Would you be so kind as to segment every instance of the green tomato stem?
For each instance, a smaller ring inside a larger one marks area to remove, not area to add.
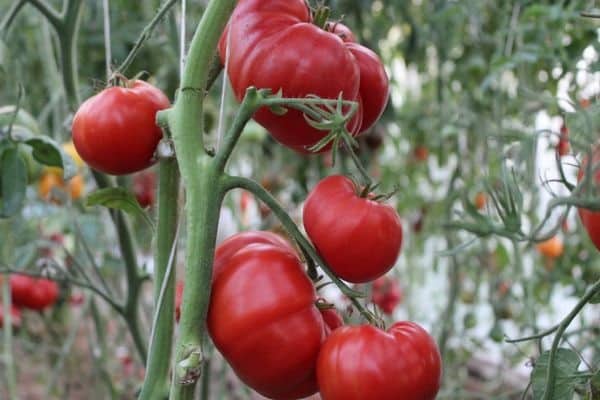
[[[165,360],[171,360],[171,355],[174,325],[174,312],[175,278],[174,268],[169,269],[169,262],[175,263],[175,260],[170,260],[172,251],[175,244],[178,219],[179,215],[177,206],[179,189],[179,173],[176,158],[161,159],[159,167],[158,206],[158,222],[155,245],[154,306],[156,315],[152,330],[155,336],[151,339],[145,379],[139,399],[163,399],[168,395],[169,385],[169,363]],[[161,304],[160,302],[162,286],[166,284]],[[167,276],[167,270],[171,272]]]
[[[185,262],[185,277],[186,287],[183,296],[180,325],[181,332],[175,347],[175,362],[171,387],[171,399],[176,400],[184,399],[189,400],[193,399],[195,386],[200,376],[203,362],[202,345],[205,341],[206,333],[205,322],[209,304],[212,268],[218,223],[223,194],[219,189],[220,172],[215,167],[214,160],[207,154],[202,140],[203,124],[202,118],[196,118],[203,113],[203,101],[211,67],[219,38],[236,4],[236,0],[211,0],[206,8],[192,40],[177,99],[173,109],[168,115],[169,127],[172,134],[183,183],[187,189],[185,210],[186,218],[187,244]]]
[[[110,214],[117,231],[119,244],[125,266],[127,285],[127,294],[122,314],[133,338],[135,346],[142,361],[146,363],[147,354],[146,345],[139,327],[139,323],[138,308],[140,289],[143,282],[143,278],[138,268],[135,250],[136,248],[131,229],[124,215],[121,211],[112,211],[111,209]],[[96,171],[92,171],[95,181],[100,189],[111,186],[110,181],[107,176]]]
[[[204,163],[201,167],[202,174],[198,183],[193,191],[188,187],[186,208],[187,220],[187,240],[185,278],[186,285],[183,296],[180,325],[181,332],[176,347],[176,352],[171,391],[171,398],[175,400],[180,399],[192,399],[196,382],[200,376],[204,360],[203,352],[206,339],[206,320],[209,302],[212,276],[212,268],[220,210],[223,198],[223,192],[220,188],[219,174],[212,164],[212,160],[205,156]]]
[[[550,351],[548,361],[548,365],[546,373],[546,385],[541,400],[548,400],[553,399],[555,375],[554,364],[557,350],[564,333],[570,324],[588,302],[600,292],[600,279],[594,283],[594,284],[580,300],[567,316],[564,318],[558,326]]]
[[[152,33],[156,26],[173,6],[179,1],[175,0],[168,0],[162,5],[153,18],[144,28],[133,47],[129,53],[126,58],[116,70],[118,72],[124,74],[127,69],[131,64],[137,55],[139,51],[143,46],[147,40],[151,37]]]

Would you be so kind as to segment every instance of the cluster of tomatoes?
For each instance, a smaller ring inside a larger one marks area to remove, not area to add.
[[[226,240],[216,249],[207,326],[214,343],[241,379],[257,392],[274,399],[292,399],[304,397],[319,391],[324,400],[383,399],[434,399],[439,389],[441,374],[441,358],[435,342],[423,328],[411,322],[395,322],[387,331],[373,325],[347,326],[332,306],[319,297],[295,248],[284,239],[270,232],[251,232],[238,233]],[[335,100],[340,96],[357,104],[357,112],[345,125],[353,137],[370,129],[383,113],[389,96],[389,82],[383,65],[375,53],[357,43],[353,33],[341,23],[321,21],[303,0],[240,0],[219,43],[219,52],[237,99],[241,100],[249,87],[267,88],[288,98],[316,97]],[[317,184],[306,200],[303,211],[304,227],[318,254],[335,275],[351,283],[375,283],[382,297],[372,299],[389,314],[402,295],[393,285],[379,281],[396,263],[402,243],[402,229],[399,215],[379,197],[344,176],[328,176]],[[165,95],[156,88],[142,81],[129,81],[122,87],[111,87],[84,102],[75,115],[72,128],[74,145],[82,158],[93,168],[114,175],[128,174],[148,168],[155,160],[155,152],[162,135],[155,122],[156,113],[170,105]],[[306,153],[328,134],[307,121],[302,112],[291,108],[280,114],[263,106],[253,117],[280,143],[300,153]],[[179,284],[176,291],[177,317],[184,287]],[[140,187],[154,184],[149,180],[139,183]],[[147,198],[142,203],[151,204],[153,199]]]
[[[372,325],[345,326],[339,314],[323,299],[319,298],[298,254],[288,242],[270,232],[244,232],[228,238],[216,249],[208,321],[209,332],[215,345],[246,384],[269,398],[282,399],[300,398],[319,391],[323,400],[384,399],[434,399],[439,389],[441,374],[441,359],[435,342],[423,328],[411,322],[397,322],[386,331]],[[227,70],[235,94],[240,101],[248,87],[269,88],[288,97],[302,97],[313,94],[323,98],[336,98],[340,93],[359,104],[358,114],[347,124],[348,131],[355,136],[373,125],[382,113],[388,98],[388,79],[380,60],[373,52],[356,43],[352,32],[341,24],[315,25],[305,1],[275,1],[242,0],[238,4],[220,41],[219,52]],[[306,232],[320,256],[335,275],[351,283],[367,283],[379,279],[394,266],[400,251],[402,240],[401,221],[395,210],[345,176],[336,175],[325,178],[316,185],[307,198],[303,210],[303,221]],[[280,116],[262,108],[254,117],[281,143],[301,153],[322,139],[325,133],[308,125],[301,113],[291,110]],[[399,301],[400,293],[387,290],[388,296],[377,299],[386,312]]]
[[[42,311],[50,307],[55,304],[59,296],[59,289],[58,284],[54,281],[43,278],[32,277],[24,274],[11,274],[9,282],[12,302],[10,310],[12,325],[16,327],[21,326],[21,309],[27,309],[37,311]],[[4,319],[2,303],[0,306],[0,329],[3,325]]]

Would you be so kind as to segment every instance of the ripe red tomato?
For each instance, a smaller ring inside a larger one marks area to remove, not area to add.
[[[429,156],[429,149],[424,145],[419,145],[414,148],[413,153],[414,156],[416,160],[421,161],[426,161]]]
[[[59,292],[58,286],[55,281],[41,278],[36,278],[21,274],[12,274],[10,280],[11,294],[13,303],[18,307],[22,307],[40,311],[53,305],[58,298]]]
[[[14,327],[20,327],[22,321],[21,316],[21,310],[13,305],[11,304],[10,310],[11,318],[11,325]],[[4,324],[4,313],[3,315],[4,309],[3,304],[0,303],[0,329],[3,328]]]
[[[371,300],[375,304],[382,310],[384,314],[391,315],[396,306],[402,301],[403,295],[402,290],[396,280],[386,276],[379,278],[373,282]]]
[[[586,209],[578,208],[578,213],[582,223],[594,245],[600,250],[600,211],[593,211]],[[596,146],[593,150],[592,155],[592,170],[600,164],[600,147]],[[587,168],[587,157],[582,160],[582,161],[578,176],[578,181],[582,180]],[[597,188],[600,182],[600,169],[597,169],[594,173],[593,181],[591,187]]]
[[[556,146],[556,151],[558,152],[559,156],[564,156],[568,154],[570,150],[569,137],[569,131],[565,124],[563,122],[560,129],[560,135],[559,140]]]
[[[336,275],[349,282],[360,283],[371,281],[383,275],[393,267],[400,252],[402,240],[402,230],[400,218],[394,209],[388,205],[366,198],[359,197],[360,190],[349,178],[339,175],[334,175],[321,180],[310,193],[304,205],[303,214],[304,226],[309,237],[321,255]]]
[[[133,187],[132,185],[133,192],[138,202],[142,208],[151,207],[155,204],[156,188],[156,172],[149,170],[148,171],[144,171],[134,175],[133,178]]]
[[[157,112],[170,106],[168,98],[157,88],[143,81],[135,80],[128,83],[127,87],[110,87],[88,99],[81,105],[74,117],[72,128],[73,142],[81,158],[94,169],[113,175],[124,175],[142,170],[155,163],[154,152],[162,136],[161,129],[156,125],[155,118]]]
[[[364,400],[368,399],[387,400],[434,400],[440,386],[441,374],[441,359],[438,348],[433,339],[423,328],[413,322],[397,322],[386,332],[370,325],[365,325],[339,328],[332,333],[322,347],[317,364],[317,375],[322,400]]]
[[[298,257],[289,245],[275,235],[265,232],[248,232],[235,235],[223,242],[216,251],[211,299],[208,316],[208,329],[214,343],[241,379],[249,386],[266,397],[280,399],[295,399],[305,397],[317,391],[315,369],[317,357],[322,343],[333,327],[329,326],[315,304],[317,300],[315,290]]]
[[[355,38],[348,29],[340,24],[328,25],[324,30],[314,24],[309,10],[304,0],[272,0],[267,3],[262,0],[240,0],[219,43],[219,52],[223,65],[229,52],[227,72],[237,99],[242,99],[248,87],[269,88],[275,93],[281,90],[284,97],[301,98],[311,94],[326,99],[337,99],[341,92],[345,100],[356,101],[359,105],[359,110],[347,130],[356,135],[372,126],[383,112],[389,96],[389,82],[382,63],[374,52],[353,42]],[[307,148],[316,143],[328,133],[309,127],[301,112],[291,109],[283,115],[276,115],[266,108],[262,108],[254,115],[254,119],[263,126],[281,143],[301,153],[308,153]]]

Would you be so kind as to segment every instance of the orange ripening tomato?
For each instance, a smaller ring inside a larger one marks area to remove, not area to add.
[[[56,201],[51,195],[54,188],[68,193],[72,200],[76,200],[82,197],[84,193],[85,182],[82,176],[78,174],[65,183],[61,175],[52,170],[44,172],[38,183],[38,191],[39,195],[42,199]]]
[[[478,192],[475,197],[474,199],[474,203],[475,207],[479,210],[482,210],[485,206],[487,202],[487,197],[485,193],[483,192]]]
[[[547,240],[536,245],[536,249],[544,256],[550,258],[557,258],[561,256],[564,250],[564,246],[561,240],[556,236],[555,236]]]

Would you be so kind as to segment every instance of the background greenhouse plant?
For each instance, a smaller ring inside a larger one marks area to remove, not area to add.
[[[386,322],[404,319],[419,321],[437,339],[445,368],[439,398],[476,398],[595,399],[600,391],[598,314],[600,258],[573,208],[600,208],[590,180],[577,190],[577,167],[598,137],[598,12],[591,1],[393,1],[332,0],[327,3],[360,40],[382,57],[392,84],[391,100],[380,122],[360,139],[357,154],[383,193],[398,190],[390,200],[402,218],[405,235],[401,256],[390,276],[400,283],[404,298]],[[180,279],[184,275],[185,245],[174,248],[173,239],[207,245],[207,240],[193,237],[216,232],[184,229],[197,212],[216,226],[216,210],[210,210],[210,191],[192,188],[194,182],[212,183],[192,168],[192,155],[177,141],[187,117],[164,116],[170,123],[189,204],[203,204],[184,211],[176,160],[165,157],[154,171],[161,183],[155,207],[143,210],[133,198],[132,183],[138,176],[113,180],[78,164],[61,145],[71,139],[71,118],[81,102],[102,89],[114,69],[131,76],[146,70],[148,80],[173,99],[177,89],[190,83],[181,71],[181,47],[186,51],[185,65],[211,61],[212,54],[201,55],[189,45],[209,2],[158,1],[0,0],[0,148],[13,139],[20,141],[19,151],[30,153],[19,158],[5,156],[0,166],[2,203],[0,271],[52,276],[61,286],[57,305],[41,313],[25,312],[20,325],[3,324],[0,397],[41,396],[52,398],[134,398],[142,386],[146,393],[169,384],[169,345],[174,331],[181,340],[197,339],[199,316],[183,316],[181,328],[172,326],[175,281],[161,285],[171,259]],[[360,175],[348,151],[340,151],[333,167],[327,155],[303,157],[276,143],[259,125],[248,123],[230,157],[229,172],[256,180],[280,202],[297,223],[306,196],[321,178],[337,173]],[[284,231],[281,221],[264,204],[237,191],[224,197],[220,230],[263,229]],[[244,108],[239,106],[220,72],[203,103],[204,143],[215,143]],[[198,391],[200,398],[252,398],[253,394],[235,378],[217,351],[204,353],[206,363]],[[60,187],[51,193],[52,203],[39,198],[45,170],[39,160],[85,179],[85,202]],[[568,131],[570,153],[553,157],[563,123]],[[223,25],[234,1],[220,3],[219,19],[204,19]],[[267,193],[247,180],[229,183],[243,186],[265,201]],[[3,279],[3,319],[8,321],[8,279]],[[147,358],[152,326],[162,326],[152,339],[158,352]],[[561,245],[552,250],[536,245],[556,236]],[[338,306],[348,306],[343,297],[329,284],[323,291],[339,298]],[[173,386],[172,398],[190,398],[184,387]],[[163,295],[162,311],[155,322],[153,303]],[[357,311],[343,313],[348,322],[363,321]],[[211,39],[215,44],[221,31],[213,26]],[[351,287],[369,294],[371,285]],[[374,311],[368,296],[359,302]],[[481,361],[482,353],[499,355]],[[107,19],[103,3],[111,5]],[[123,189],[99,189],[117,185]],[[144,376],[154,378],[143,385]]]

